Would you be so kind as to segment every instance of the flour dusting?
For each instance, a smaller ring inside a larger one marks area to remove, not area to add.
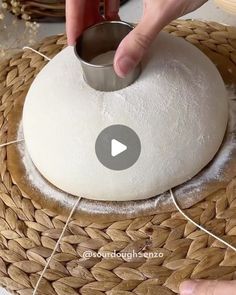
[[[236,130],[236,89],[233,87],[228,87],[229,109],[229,120],[227,132],[223,143],[219,151],[211,163],[197,175],[193,178],[175,189],[175,194],[180,203],[186,208],[192,205],[194,202],[193,198],[198,194],[202,192],[207,185],[214,182],[226,181],[227,175],[224,175],[229,163],[236,151],[236,140],[235,136]],[[171,206],[172,201],[168,193],[165,193],[155,197],[145,200],[123,202],[119,202],[119,206],[115,205],[115,202],[107,202],[93,201],[82,199],[80,206],[80,210],[87,212],[92,212],[96,214],[126,214],[127,217],[132,217],[133,214],[137,213],[137,205],[139,208],[140,212],[145,212],[161,206]],[[34,165],[26,149],[24,142],[17,145],[26,171],[26,176],[30,186],[38,191],[47,198],[52,199],[60,203],[70,209],[74,206],[75,199],[73,196],[61,191],[49,183],[43,178]],[[18,130],[18,139],[23,139],[23,132],[22,123],[20,123]]]
[[[116,51],[112,50],[114,51],[109,51],[99,55],[93,58],[90,62],[91,63],[95,65],[106,65],[113,64],[113,62]]]
[[[28,180],[30,186],[40,191],[46,197],[54,199],[59,202],[68,207],[72,207],[74,204],[74,198],[69,195],[68,194],[57,189],[51,185],[43,178],[34,165],[28,153],[24,142],[19,144],[18,143],[18,147],[27,175]],[[23,134],[22,121],[19,126],[18,133],[18,139],[20,139],[24,138]]]

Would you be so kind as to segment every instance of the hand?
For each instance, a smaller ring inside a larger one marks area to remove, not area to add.
[[[121,77],[125,77],[142,59],[146,51],[156,36],[162,29],[165,26],[173,20],[186,14],[198,8],[208,0],[144,0],[144,8],[143,15],[139,24],[135,28],[121,43],[119,47],[115,56],[114,65],[116,73]]]
[[[86,28],[101,21],[106,20],[115,20],[119,19],[118,13],[119,9],[119,5],[120,1],[118,0],[105,0],[105,13],[103,17],[99,11],[99,6],[100,0],[66,0],[66,18],[67,20],[66,25],[68,41],[68,45],[73,45],[78,37],[84,30]]]
[[[207,281],[201,280],[199,281],[187,281],[183,282],[180,286],[180,295],[234,295],[236,291],[236,281]]]

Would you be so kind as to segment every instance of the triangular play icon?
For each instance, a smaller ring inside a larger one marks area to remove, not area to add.
[[[112,139],[111,142],[111,154],[114,158],[115,157],[123,152],[127,150],[127,146],[123,144],[115,139]]]

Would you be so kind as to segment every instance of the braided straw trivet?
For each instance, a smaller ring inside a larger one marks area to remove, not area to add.
[[[90,294],[96,295],[105,294],[111,295],[148,294],[169,295],[178,292],[179,283],[187,278],[200,279],[236,279],[236,253],[224,247],[223,245],[197,229],[183,218],[180,213],[163,212],[155,215],[114,222],[98,223],[77,219],[71,221],[58,251],[45,275],[39,290],[39,294],[59,295]],[[3,147],[0,151],[1,172],[0,193],[0,284],[13,292],[23,295],[33,294],[31,293],[65,223],[66,218],[41,207],[38,203],[23,195],[17,186],[13,184],[7,165],[7,151]],[[18,54],[0,64],[0,94],[1,98],[0,113],[0,132],[1,144],[7,141],[8,117],[16,99],[25,95],[34,78],[47,62],[37,54],[27,51]],[[205,51],[211,51],[224,77],[228,83],[233,82],[231,70],[225,69],[223,60],[227,59],[236,65],[236,29],[228,27],[215,23],[206,23],[198,21],[175,21],[165,29],[175,35],[183,37],[195,44]],[[194,220],[232,244],[236,245],[236,179],[233,179],[227,186],[210,195],[203,201],[184,211]],[[163,257],[153,258],[137,257],[117,257],[106,259],[98,257],[82,258],[84,251],[105,253],[114,251],[125,253],[136,253],[142,250],[163,253]],[[35,48],[51,58],[62,49],[66,43],[65,36],[54,36],[45,40]]]

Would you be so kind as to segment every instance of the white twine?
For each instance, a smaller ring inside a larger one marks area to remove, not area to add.
[[[45,266],[37,282],[32,295],[36,295],[38,288],[48,267],[54,255],[57,250],[66,230],[73,215],[78,205],[82,198],[80,196],[76,201],[68,217],[64,227],[63,228],[58,240]],[[0,144],[0,148],[8,146],[13,144],[20,143],[24,141],[24,139],[21,139],[12,141],[2,144]]]
[[[170,190],[170,194],[172,198],[174,204],[180,213],[190,222],[198,228],[209,235],[225,245],[231,249],[236,252],[236,247],[233,246],[219,237],[209,231],[200,225],[198,224],[183,212],[183,211],[179,206],[175,197],[172,190]]]
[[[44,276],[46,271],[49,266],[52,259],[59,246],[62,239],[71,219],[74,213],[82,198],[80,196],[76,201],[68,217],[64,227],[56,244],[38,280],[35,287],[32,295],[36,295],[40,284]],[[231,249],[236,252],[236,247],[233,246],[219,237],[209,231],[202,226],[198,224],[183,212],[183,211],[179,206],[175,197],[172,190],[170,190],[170,194],[174,204],[177,209],[188,221],[207,234],[223,244]],[[37,54],[38,54],[43,57],[47,60],[50,61],[51,59],[45,55],[34,49],[30,47],[27,46],[23,48],[23,50],[27,49],[32,51]],[[23,139],[19,139],[21,140],[16,140],[5,143],[0,145],[0,148],[3,147],[13,144],[22,142],[25,140]]]
[[[64,227],[63,228],[58,240],[49,258],[46,263],[44,268],[37,282],[32,295],[36,295],[37,293],[37,291],[42,280],[46,271],[49,266],[52,259],[59,246],[62,239],[66,230],[73,215],[78,205],[82,198],[80,196],[76,201],[68,217]],[[26,47],[23,48],[23,50],[27,49],[32,51],[38,54],[43,57],[47,60],[50,61],[51,59],[45,55],[34,49],[26,46]],[[0,148],[13,144],[19,143],[24,141],[24,139],[21,139],[12,141],[2,144],[0,144]]]
[[[27,50],[26,49],[33,51],[33,52],[38,54],[43,57],[47,60],[49,61],[52,59],[50,58],[38,51],[30,47],[26,46],[24,48],[23,46],[23,50]]]
[[[72,217],[78,205],[82,198],[80,196],[75,203],[68,217],[65,225],[57,242],[46,264],[37,282],[32,295],[36,295],[37,291],[41,281],[42,280],[45,273],[59,245],[61,241]]]
[[[0,148],[11,145],[17,143],[23,142],[25,140],[23,139],[18,139],[20,140],[15,140],[1,144],[0,143]]]
[[[66,230],[73,215],[78,205],[82,198],[80,196],[76,201],[68,217],[64,227],[63,228],[59,238],[49,258],[46,263],[44,268],[37,282],[32,295],[36,295],[40,284],[45,274],[46,270],[47,270],[54,255],[58,248]],[[174,195],[172,190],[171,188],[170,193],[171,197],[175,206],[180,213],[190,222],[198,228],[204,232],[217,240],[234,251],[236,252],[236,247],[233,246],[219,237],[209,231],[197,223],[184,213],[182,209],[180,208]],[[19,143],[24,141],[24,139],[18,139],[20,140],[16,140],[5,143],[0,145],[0,148],[3,147],[13,144]]]

